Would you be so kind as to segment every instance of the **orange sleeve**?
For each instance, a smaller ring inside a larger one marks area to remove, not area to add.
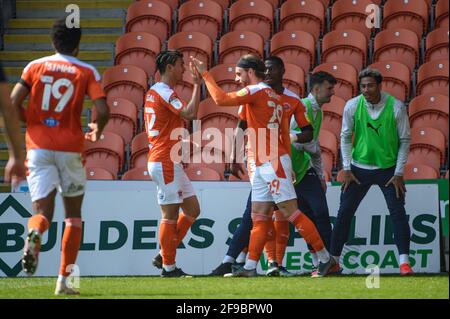
[[[93,71],[89,71],[89,75],[87,87],[87,93],[91,100],[94,101],[100,98],[102,98],[106,97],[106,96],[101,86],[101,83],[99,78],[97,82],[97,80]]]
[[[302,128],[311,125],[311,124],[307,118],[306,117],[305,112],[306,114],[306,109],[302,102],[300,101],[298,101],[295,108],[294,115],[299,128]]]
[[[25,84],[28,88],[30,91],[33,84],[33,79],[34,75],[35,67],[36,64],[32,64],[27,66],[26,66],[22,72],[20,83]]]
[[[165,102],[163,98],[160,98],[160,101],[162,101],[163,105],[169,109],[172,112],[177,115],[179,115],[182,111],[182,110],[186,108],[187,104],[186,102],[179,98],[175,92],[174,91],[170,97],[168,102]]]
[[[239,118],[244,121],[247,121],[246,114],[246,105],[240,105],[239,107],[238,114]]]
[[[245,88],[239,91],[227,93],[220,88],[217,84],[213,78],[208,72],[204,72],[202,75],[205,81],[205,83],[210,94],[215,103],[219,106],[233,106],[252,103],[255,99],[255,95],[250,93],[249,89]]]

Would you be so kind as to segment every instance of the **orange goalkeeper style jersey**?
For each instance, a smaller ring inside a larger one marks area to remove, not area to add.
[[[85,94],[89,96],[93,101],[99,98],[105,97],[100,81],[100,75],[92,65],[83,62],[74,57],[60,54],[56,54],[32,61],[24,68],[20,82],[30,90],[28,106],[25,111],[26,123],[26,144],[27,150],[34,149],[46,149],[55,151],[76,152],[84,152],[84,134],[82,130],[81,116]]]

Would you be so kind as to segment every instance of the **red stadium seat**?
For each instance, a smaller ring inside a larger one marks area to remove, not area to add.
[[[400,62],[392,61],[386,61],[384,62],[379,62],[371,64],[369,68],[377,69],[380,71],[383,77],[382,90],[388,93],[403,102],[406,102],[409,97],[410,91],[410,86],[411,76],[410,71],[407,66]]]
[[[193,31],[179,32],[170,37],[168,41],[168,49],[177,49],[183,53],[184,59],[186,66],[190,63],[190,56],[195,57],[200,60],[207,63],[208,67],[212,62],[212,57],[213,47],[212,40],[206,35],[202,33]]]
[[[405,180],[424,179],[435,179],[439,178],[439,175],[437,171],[433,168],[425,164],[406,164],[404,168],[404,174],[403,176]]]
[[[106,169],[97,167],[87,167],[86,170],[86,176],[88,180],[113,180],[115,179],[112,173]]]
[[[302,68],[296,65],[288,63],[285,63],[285,72],[283,78],[283,85],[296,94],[300,97],[304,95],[306,91],[305,88],[305,76],[304,72]]]
[[[180,1],[178,0],[164,0],[165,3],[168,4],[171,9],[174,10],[178,8],[179,4]],[[141,0],[135,0],[138,1],[143,1]]]
[[[331,172],[333,167],[336,166],[338,157],[338,144],[335,135],[331,132],[325,129],[321,129],[319,135],[319,140],[322,153],[322,159],[324,167],[324,170]]]
[[[123,35],[116,41],[116,49],[115,64],[126,65],[133,65],[142,68],[147,73],[147,77],[152,76],[156,70],[156,66],[155,59],[161,48],[161,44],[159,38],[151,33],[143,32],[131,32]]]
[[[129,170],[123,174],[122,179],[123,180],[143,180],[150,181],[152,180],[148,172],[148,170],[147,166],[143,167],[137,167]]]
[[[436,93],[443,94],[448,96],[449,69],[449,59],[443,60],[434,60],[423,64],[419,67],[417,75],[417,84],[416,93],[417,95],[429,93]]]
[[[144,96],[148,88],[146,72],[138,67],[130,65],[118,65],[105,70],[102,77],[102,87],[108,98],[126,98],[133,102],[138,108],[142,107],[144,100]]]
[[[221,176],[213,169],[207,167],[197,166],[195,167],[188,167],[185,171],[186,174],[190,180],[195,181],[219,181],[221,180]]]
[[[227,92],[231,92],[239,90],[242,86],[237,82],[235,80],[235,64],[218,64],[209,70],[210,75],[214,78],[219,87],[220,87]]]
[[[380,32],[375,36],[374,47],[374,62],[387,61],[396,61],[405,64],[410,70],[412,73],[419,60],[419,39],[413,31],[406,29],[388,29]]]
[[[435,9],[435,28],[447,28],[448,30],[449,24],[449,4],[448,0],[438,0]]]
[[[431,166],[437,171],[439,171],[440,167],[444,162],[445,154],[445,137],[439,130],[429,127],[411,128],[411,141],[410,152],[408,158],[408,163],[415,164],[425,164]]]
[[[112,132],[103,132],[101,137],[97,142],[85,141],[85,149],[86,167],[97,167],[106,169],[112,173],[115,179],[117,179],[117,174],[123,165],[124,163],[124,149],[125,145],[121,136]]]
[[[439,60],[448,58],[449,54],[449,28],[440,28],[432,31],[427,35],[426,39],[426,43],[425,62],[428,62],[434,60]]]
[[[265,0],[239,0],[231,5],[229,13],[229,31],[252,31],[261,35],[266,40],[270,39],[273,29],[274,9],[271,3],[270,3]]]
[[[186,2],[181,5],[178,11],[178,31],[185,31],[190,32],[194,31],[203,33],[209,36],[214,41],[220,34],[222,29],[223,11],[221,5],[214,1],[210,0],[192,0]]]
[[[147,167],[148,159],[149,146],[149,142],[148,137],[146,132],[142,132],[135,136],[132,141],[131,146],[130,168],[141,167]]]
[[[341,129],[342,125],[342,119],[343,113],[345,106],[345,100],[335,95],[333,95],[330,102],[322,105],[323,114],[322,125],[321,127],[333,133],[334,134],[339,145]]]
[[[348,100],[357,94],[358,90],[358,77],[357,70],[351,65],[347,63],[341,62],[337,62],[335,63],[325,63],[321,64],[314,68],[313,73],[320,71],[324,71],[332,74],[336,78],[337,82],[335,86],[335,94],[345,100]]]
[[[408,107],[411,127],[433,127],[440,130],[444,135],[448,142],[449,132],[449,100],[448,96],[438,94],[431,93],[422,95],[412,99]]]
[[[217,143],[213,143],[212,147],[208,145],[202,148],[196,148],[192,151],[190,159],[189,158],[188,168],[192,169],[196,168],[205,167],[212,169],[218,173],[220,177],[220,179],[225,180],[224,175],[226,159],[224,151],[217,147]]]
[[[230,4],[230,0],[212,0],[217,3],[221,6],[223,11],[224,11],[228,8]],[[192,0],[188,0],[190,1]]]
[[[250,31],[237,31],[233,32],[229,32],[221,37],[219,44],[219,52],[218,63],[227,63],[236,64],[241,56],[250,53],[255,54],[262,58],[264,57],[264,41],[262,37],[258,34]]]
[[[313,36],[315,41],[319,40],[320,35],[324,29],[325,24],[325,6],[323,6],[319,0],[305,0],[301,1],[297,0],[288,0],[282,4],[280,12],[280,19],[279,30],[288,31],[297,31],[301,30],[309,33]]]
[[[383,18],[382,25],[383,29],[395,29],[399,28],[408,29],[414,31],[420,39],[423,33],[427,32],[429,8],[425,0],[409,0],[407,1],[389,0],[384,4],[383,13]]]
[[[270,44],[270,51],[271,55],[276,55],[281,58],[282,58],[285,63],[289,63],[297,65],[307,72],[314,66],[315,62],[316,50],[316,46],[314,38],[311,34],[303,31],[282,31],[275,34],[272,38]]]
[[[369,40],[373,29],[366,27],[366,19],[370,12],[365,10],[371,5],[374,5],[372,1],[368,0],[340,0],[334,2],[331,12],[331,21],[330,30],[340,30],[353,29],[361,32],[365,35],[367,40]]]
[[[360,31],[349,29],[342,29],[344,30],[331,31],[324,35],[322,43],[322,50],[321,61],[322,63],[345,62],[352,64],[356,69],[359,72],[366,63],[367,57],[367,50],[368,46],[366,37]]]
[[[126,32],[138,31],[151,33],[159,37],[160,41],[163,42],[167,39],[171,32],[172,18],[172,9],[165,1],[153,0],[148,0],[146,1],[142,0],[132,3],[128,8],[126,22]]]

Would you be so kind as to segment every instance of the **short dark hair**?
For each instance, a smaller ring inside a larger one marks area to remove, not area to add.
[[[265,61],[271,62],[277,64],[278,64],[278,66],[284,69],[285,67],[283,60],[279,57],[277,56],[272,56],[268,57]]]
[[[261,79],[265,77],[264,72],[265,74],[265,65],[263,61],[257,56],[253,54],[249,54],[242,56],[236,65],[245,69],[252,69],[254,70],[257,77]]]
[[[359,74],[359,82],[361,82],[362,78],[368,77],[372,77],[378,83],[376,84],[381,84],[383,79],[383,77],[381,73],[378,69],[366,68],[367,69],[363,69]]]
[[[168,65],[175,65],[175,64],[178,59],[183,59],[183,55],[180,51],[172,49],[169,50],[161,51],[156,58],[156,65],[160,75],[163,75],[166,71],[167,64]]]
[[[68,28],[66,24],[66,19],[62,18],[55,21],[52,27],[51,36],[52,42],[57,52],[64,54],[72,54],[74,50],[78,47],[81,37],[81,28]]]
[[[337,82],[336,78],[331,74],[327,72],[323,71],[319,71],[319,72],[312,73],[310,77],[310,87],[312,88],[316,85],[320,85],[324,83],[326,81],[333,85],[335,85]]]

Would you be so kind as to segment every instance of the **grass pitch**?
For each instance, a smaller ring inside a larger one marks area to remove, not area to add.
[[[380,287],[370,289],[366,287],[366,276],[341,276],[321,278],[311,278],[307,276],[300,276],[289,278],[270,278],[262,276],[255,278],[231,278],[209,277],[178,278],[140,277],[84,277],[80,279],[80,296],[58,297],[53,295],[56,278],[0,278],[0,298],[24,299],[33,298],[116,298],[160,299],[295,299],[309,299],[313,298],[328,299],[398,299],[449,299],[449,279],[448,275],[418,275],[409,277],[391,276],[380,276]]]

